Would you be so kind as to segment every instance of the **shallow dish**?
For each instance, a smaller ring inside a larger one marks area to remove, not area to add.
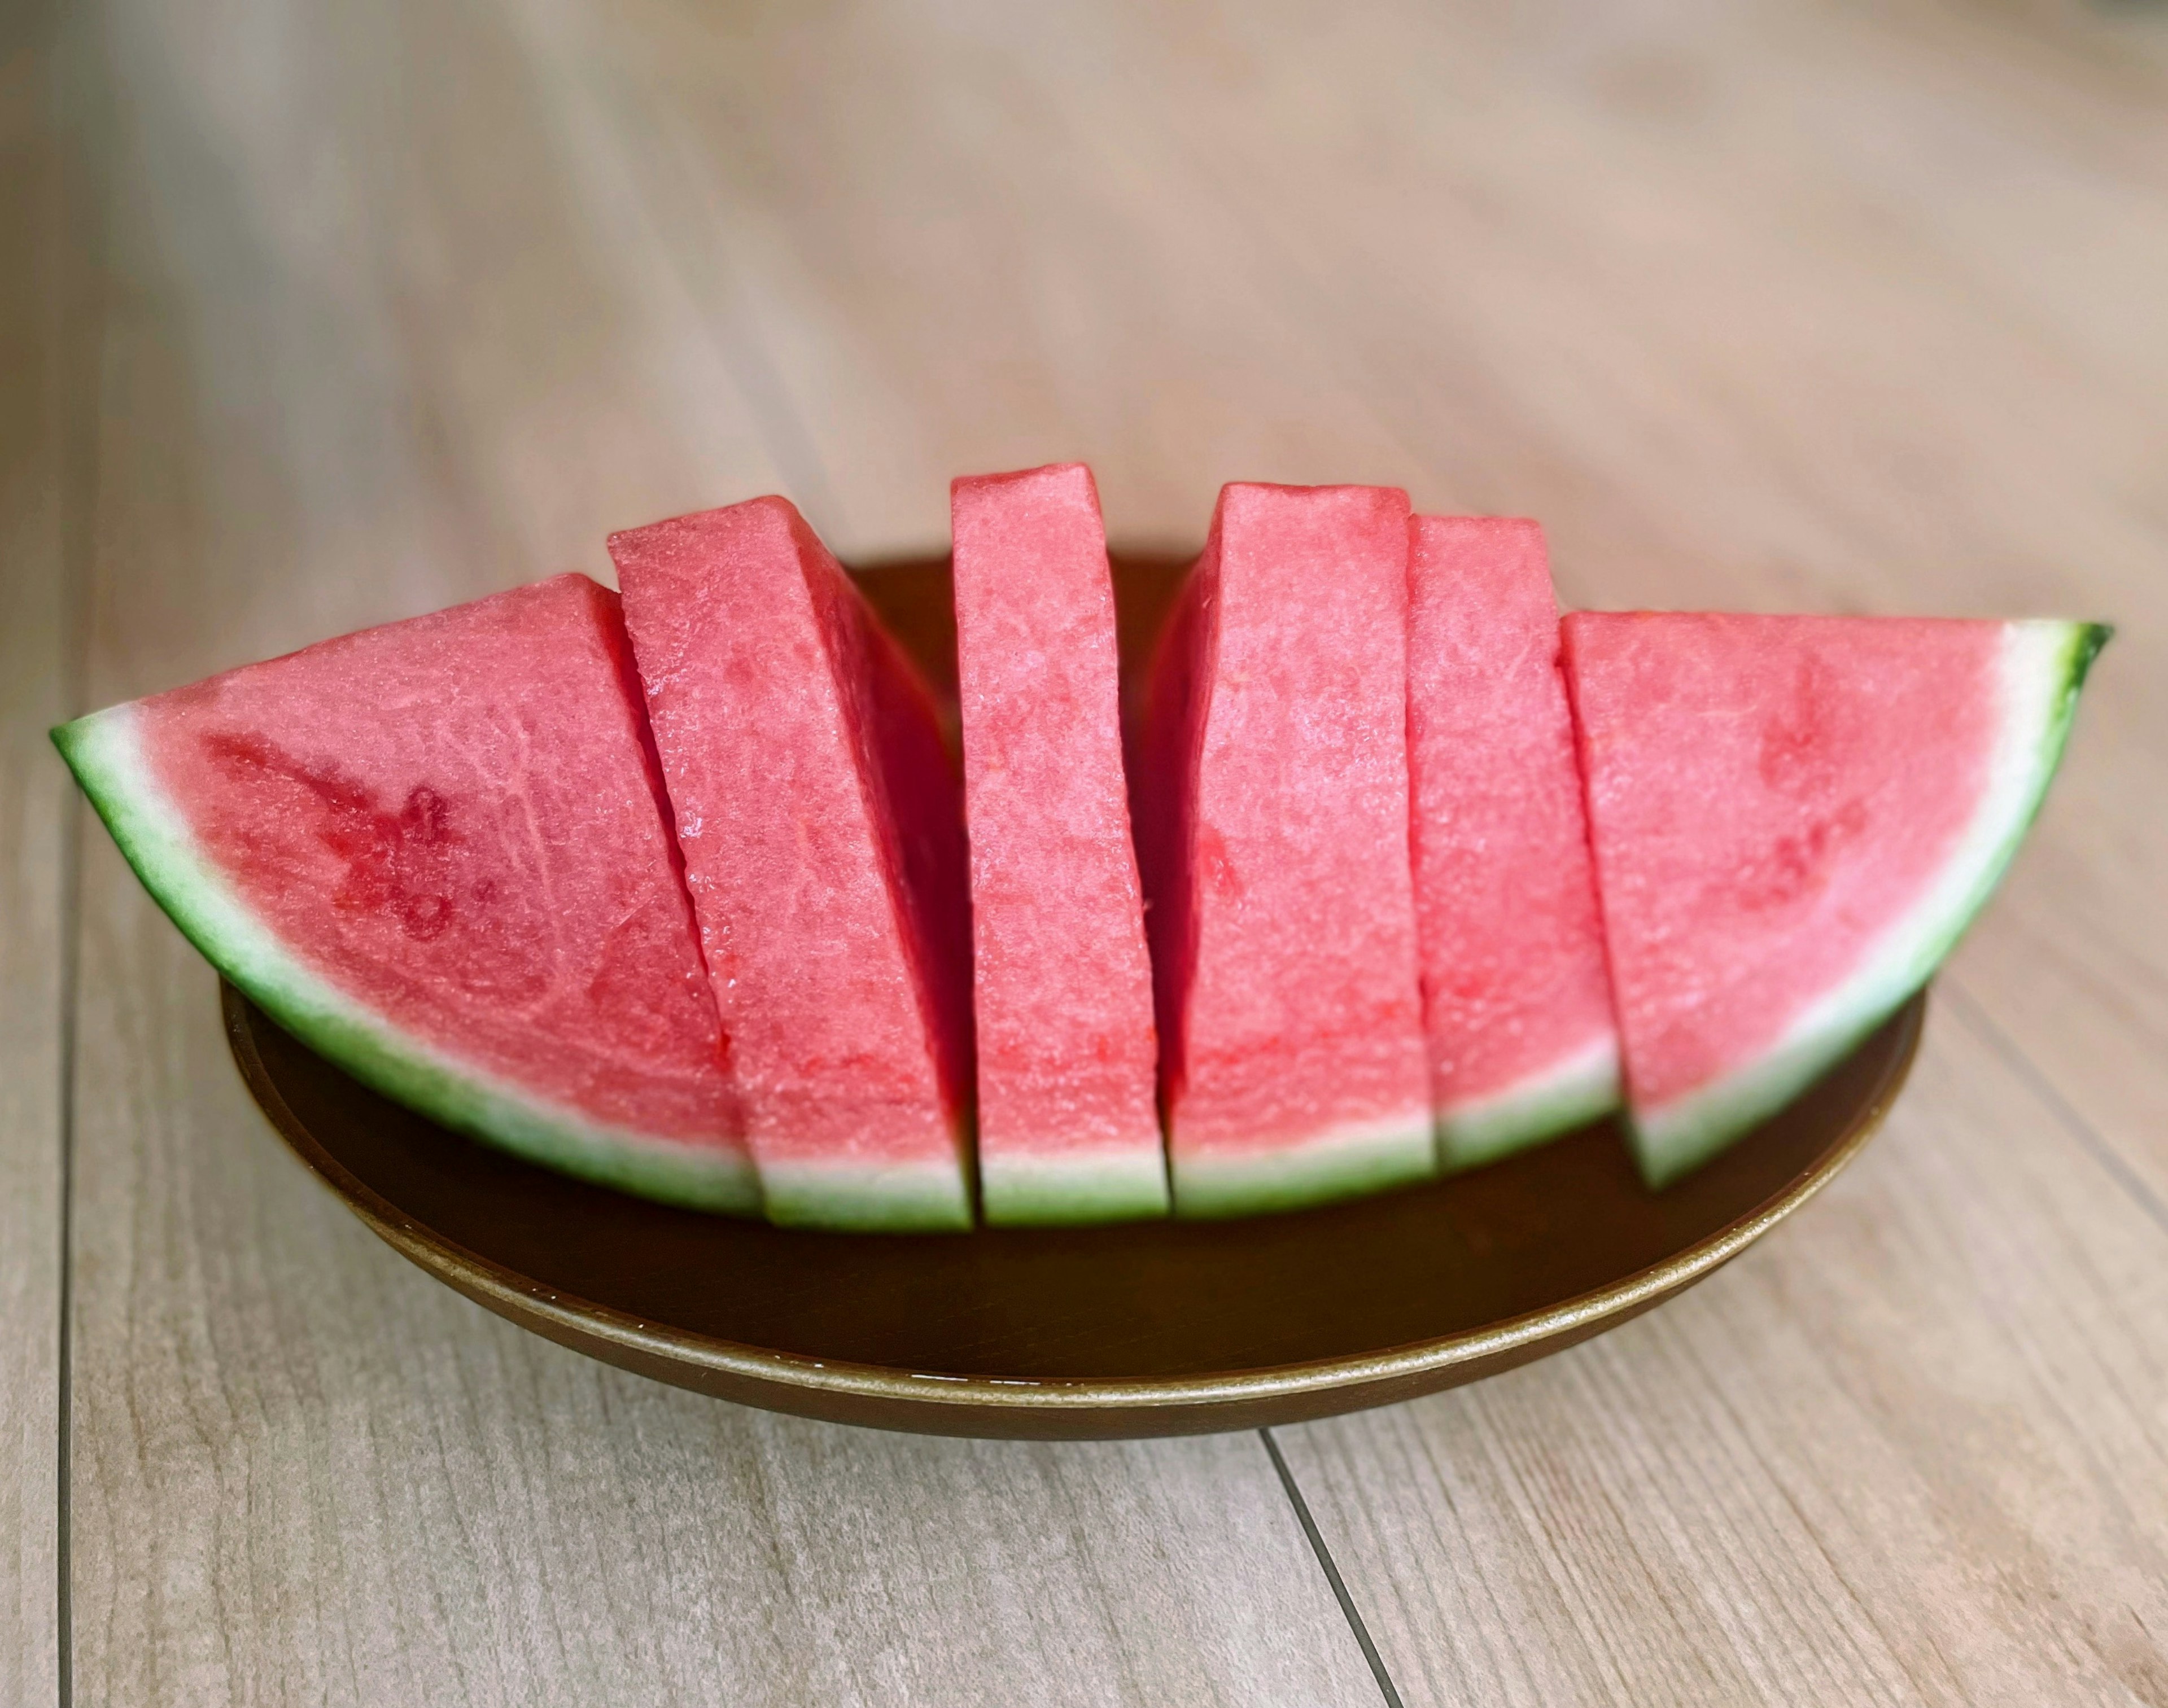
[[[1607,1122],[1474,1174],[1336,1207],[1229,1223],[1159,1222],[1102,1228],[890,1236],[814,1233],[672,1209],[550,1174],[450,1133],[370,1092],[284,1033],[229,986],[223,995],[229,1040],[248,1088],[292,1148],[384,1239],[430,1273],[497,1313],[562,1345],[664,1382],[752,1405],[853,1424],[946,1435],[1091,1439],[1183,1434],[1294,1422],[1402,1400],[1479,1378],[1569,1346],[1641,1313],[1710,1273],[1810,1198],[1866,1143],[1902,1086],[1918,1044],[1926,999],[1917,995],[1822,1082],[1702,1172],[1659,1195],[1645,1190]]]
[[[1574,1344],[1650,1308],[1713,1270],[1810,1197],[1866,1142],[1903,1083],[1917,1043],[1925,1000],[1917,997],[1818,1086],[1713,1165],[1659,1196],[1645,1190],[1607,1123],[1473,1175],[1339,1207],[1235,1223],[1157,1223],[1098,1229],[980,1231],[966,1235],[857,1236],[789,1231],[667,1208],[547,1173],[448,1132],[376,1095],[306,1050],[228,988],[224,1005],[232,1050],[252,1092],[290,1145],[376,1233],[421,1266],[489,1308],[552,1339],[655,1378],[747,1403],[849,1423],[949,1435],[1091,1438],[1192,1433],[1290,1422],[1396,1401],[1475,1379]],[[954,607],[947,560],[929,557],[861,571],[858,582],[954,714]],[[1113,564],[1124,677],[1138,676],[1192,553],[1122,553]]]

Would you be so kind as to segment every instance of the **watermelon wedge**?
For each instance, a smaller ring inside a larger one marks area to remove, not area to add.
[[[726,1062],[614,592],[571,574],[453,609],[362,632],[85,718],[54,732],[61,751],[148,891],[214,965],[284,1028],[367,1084],[442,1123],[564,1171],[667,1201],[747,1212],[760,1203]]]
[[[789,1224],[865,1230],[964,1228],[971,1222],[964,1111],[971,1079],[968,899],[959,782],[943,748],[930,693],[844,573],[789,503],[773,496],[620,533],[609,540],[708,963],[731,1047],[747,1134],[771,1220]]]
[[[989,1223],[1088,1222],[1166,1213],[1168,1191],[1156,1104],[1152,987],[1122,757],[1114,603],[1097,493],[1089,469],[1074,464],[954,481],[952,487],[954,591],[973,924],[979,1175],[984,1213]]]
[[[1490,1162],[1608,1113],[1620,1101],[1618,1052],[1570,713],[1559,661],[1559,626],[1541,528],[1533,520],[1418,517],[1411,522],[1408,711],[1414,873],[1432,1097],[1443,1168],[1452,1170]]]
[[[1151,670],[1140,796],[1171,1166],[1177,1213],[1223,1216],[1294,1207],[1425,1177],[1435,1170],[1410,866],[1405,709],[1408,513],[1405,494],[1385,489],[1233,485],[1223,489],[1208,546],[1184,588]]]
[[[1656,1186],[1688,1172],[1802,1090],[1926,980],[1990,894],[2038,807],[2060,756],[2080,685],[2108,630],[2086,623],[1576,613],[1564,620],[1564,655],[1576,714],[1638,1163]]]

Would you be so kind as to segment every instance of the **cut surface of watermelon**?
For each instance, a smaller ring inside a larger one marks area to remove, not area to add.
[[[1405,494],[1382,488],[1230,485],[1223,491],[1207,549],[1183,589],[1151,670],[1139,793],[1172,1185],[1178,1214],[1224,1215],[1294,1207],[1425,1177],[1435,1170],[1410,873],[1405,703],[1408,514]]]
[[[717,1018],[671,838],[614,593],[568,575],[434,614],[359,633],[88,717],[56,732],[56,741],[146,888],[212,963],[277,1022],[367,1084],[444,1124],[562,1170],[667,1201],[747,1212],[759,1207]]]
[[[1563,628],[1639,1164],[1653,1186],[1683,1175],[1800,1091],[1926,981],[1990,894],[2037,810],[2063,749],[2079,689],[2107,630],[2074,623],[1575,613]]]
[[[1408,711],[1413,862],[1432,1098],[1443,1168],[1453,1170],[1487,1163],[1610,1112],[1619,1101],[1618,1054],[1570,716],[1559,660],[1559,625],[1541,528],[1517,518],[1416,517],[1411,524]]]
[[[971,1078],[968,902],[959,782],[942,744],[931,694],[837,564],[787,500],[764,498],[619,533],[609,540],[693,899],[770,1218],[789,1224],[859,1229],[964,1228],[971,1221],[963,1111]]]
[[[1082,1222],[1164,1214],[1169,1197],[1156,1098],[1156,1052],[1151,981],[1122,758],[1114,605],[1096,487],[1081,464],[956,480],[952,488],[954,599],[970,873],[976,1039],[978,1170],[983,1212],[989,1223]]]

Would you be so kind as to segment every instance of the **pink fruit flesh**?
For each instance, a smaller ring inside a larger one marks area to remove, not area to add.
[[[1414,869],[1433,1100],[1449,1158],[1457,1123],[1503,1120],[1501,1149],[1593,1116],[1615,1099],[1617,1044],[1570,718],[1559,660],[1559,625],[1540,526],[1530,520],[1416,517],[1411,525],[1408,706]]]
[[[1019,1164],[1019,1196],[1036,1160],[1067,1166],[1080,1198],[1103,1196],[1090,1170],[1094,1159],[1114,1173],[1130,1163],[1153,1207],[1161,1196],[1150,973],[1123,771],[1113,602],[1096,491],[1087,468],[1069,464],[955,481],[953,491],[955,600],[973,911],[980,1165],[992,1217],[1005,1164]]]
[[[319,975],[404,1033],[598,1122],[701,1146],[741,1148],[718,1021],[678,867],[614,595],[580,576],[566,576],[434,614],[350,635],[141,702],[136,709],[144,756],[208,860],[268,929]]]
[[[2006,625],[1987,622],[1581,613],[1565,619],[1565,657],[1581,733],[1596,857],[1632,1100],[1637,1112],[1661,1110],[1768,1052],[1812,1001],[1836,986],[1926,891],[1967,829],[1986,784],[2001,709],[1995,672]]]
[[[1210,541],[1184,592],[1154,669],[1142,801],[1170,1147],[1178,1206],[1210,1211],[1299,1201],[1429,1171],[1428,1099],[1409,857],[1405,703],[1407,512],[1405,494],[1371,487],[1299,488],[1234,485],[1224,490]],[[1346,1145],[1347,1164],[1275,1171],[1274,1155]]]
[[[836,562],[787,501],[767,497],[614,535],[610,540],[693,900],[746,1106],[747,1130],[772,1214],[786,1220],[897,1225],[969,1219],[960,1153],[961,1109],[971,1076],[967,907],[959,788],[924,687]]]

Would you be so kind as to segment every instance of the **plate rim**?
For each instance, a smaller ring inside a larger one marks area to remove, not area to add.
[[[1923,1033],[1928,989],[1924,986],[1883,1022],[1902,1026],[1883,1076],[1834,1142],[1773,1196],[1692,1244],[1609,1284],[1533,1313],[1379,1351],[1176,1378],[1012,1377],[923,1372],[765,1349],[680,1329],[662,1332],[614,1305],[552,1289],[411,1218],[330,1153],[289,1106],[260,1056],[253,1026],[277,1024],[221,978],[221,1011],[230,1048],[247,1090],[289,1148],[378,1237],[431,1276],[529,1330],[599,1357],[596,1342],[635,1361],[628,1366],[667,1382],[669,1370],[688,1366],[753,1391],[796,1390],[841,1403],[955,1413],[956,1433],[971,1433],[966,1416],[990,1409],[1039,1414],[1050,1427],[1134,1413],[1246,1410],[1341,1392],[1409,1394],[1450,1384],[1432,1379],[1469,1366],[1478,1373],[1565,1347],[1630,1318],[1711,1274],[1816,1196],[1876,1135],[1909,1079]]]

